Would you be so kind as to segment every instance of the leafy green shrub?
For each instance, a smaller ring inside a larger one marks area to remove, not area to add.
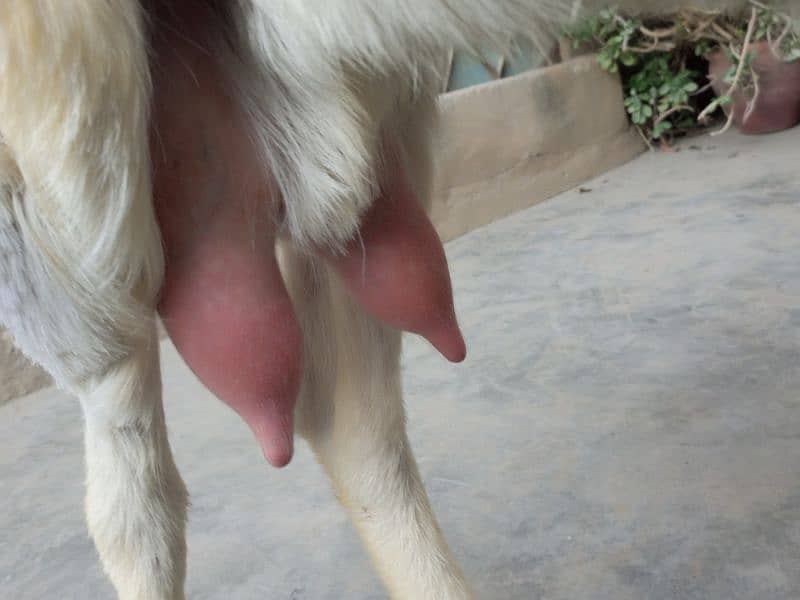
[[[747,48],[750,43],[763,40],[769,42],[775,54],[784,60],[800,59],[800,35],[790,18],[762,2],[751,0],[750,17],[732,18],[721,13],[686,9],[667,17],[645,20],[629,16],[615,9],[607,9],[574,25],[565,33],[576,48],[589,45],[597,49],[599,64],[607,71],[620,74],[625,94],[624,105],[632,121],[646,140],[668,143],[674,138],[704,126],[708,117],[731,101],[731,95],[736,89],[748,92],[754,103],[757,99],[757,76],[751,68],[752,53]],[[725,52],[732,65],[724,79],[731,87],[727,94],[718,98],[709,98],[706,56],[717,51]]]

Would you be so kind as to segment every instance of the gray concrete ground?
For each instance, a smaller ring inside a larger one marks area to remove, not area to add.
[[[678,154],[650,154],[575,191],[477,231],[449,245],[460,312],[472,352],[465,366],[450,367],[419,340],[407,341],[405,371],[412,441],[441,523],[481,598],[499,600],[800,599],[800,216],[799,131],[763,138],[702,138],[686,143]],[[289,469],[272,471],[264,463],[244,426],[194,382],[171,348],[164,351],[168,415],[176,457],[192,493],[188,590],[192,599],[375,599],[385,597],[321,472],[303,445]],[[80,415],[74,400],[49,390],[0,407],[0,599],[111,598],[83,526]]]

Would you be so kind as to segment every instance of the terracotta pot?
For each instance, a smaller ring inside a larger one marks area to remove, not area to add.
[[[732,94],[733,102],[724,107],[726,114],[733,110],[735,123],[742,132],[748,134],[760,134],[774,132],[790,128],[800,123],[800,60],[789,62],[782,61],[773,54],[767,42],[757,42],[750,45],[750,51],[755,53],[752,62],[753,70],[757,73],[760,91],[754,108],[745,121],[744,116],[753,93],[739,90]],[[709,56],[709,77],[718,96],[726,94],[730,86],[722,80],[732,64],[723,52],[715,52]]]

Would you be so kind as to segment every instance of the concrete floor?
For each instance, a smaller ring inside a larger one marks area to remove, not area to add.
[[[412,441],[442,526],[481,598],[504,600],[671,600],[800,599],[800,175],[797,164],[800,131],[762,138],[701,138],[686,143],[678,154],[650,154],[575,191],[463,237],[449,246],[459,307],[472,353],[466,365],[452,368],[415,338],[406,344],[405,371]],[[243,425],[197,385],[169,347],[164,355],[169,424],[178,461],[192,494],[188,591],[192,599],[376,599],[385,597],[321,472],[303,445],[288,470],[268,469]],[[49,390],[0,408],[0,599],[112,598],[83,526],[80,414],[76,402]]]

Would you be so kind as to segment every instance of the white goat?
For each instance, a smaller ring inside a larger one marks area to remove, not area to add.
[[[393,598],[466,599],[471,593],[434,520],[406,436],[399,374],[400,328],[423,334],[451,360],[461,360],[465,351],[452,311],[449,282],[441,246],[424,214],[430,191],[429,137],[435,117],[436,63],[447,47],[504,46],[513,35],[530,35],[569,0],[6,0],[0,8],[0,317],[25,352],[80,398],[85,416],[88,524],[105,568],[122,599],[169,600],[184,598],[186,491],[171,455],[162,407],[155,315],[157,304],[178,350],[207,386],[248,421],[268,460],[279,467],[291,459],[293,431],[308,439],[355,524]]]
[[[422,333],[454,361],[465,353],[454,317],[442,248],[421,208],[429,198],[429,137],[434,111],[435,63],[447,46],[503,45],[512,33],[527,33],[557,3],[546,0],[79,0],[4,0],[0,14],[0,316],[24,352],[80,398],[85,418],[88,523],[104,567],[122,599],[183,599],[187,493],[171,455],[162,407],[155,315],[157,304],[177,348],[202,380],[246,419],[271,463],[281,466],[290,460],[294,429],[309,441],[355,523],[392,595],[404,598],[466,598],[471,594],[433,518],[406,436],[399,376],[400,327]],[[284,278],[277,271],[276,244]]]

